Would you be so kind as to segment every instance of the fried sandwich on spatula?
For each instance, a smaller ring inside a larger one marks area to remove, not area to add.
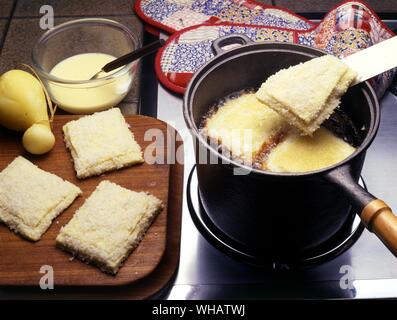
[[[351,69],[339,59],[332,56],[327,55],[281,70],[267,79],[256,93],[256,97],[262,102],[279,113],[292,125],[298,128],[304,135],[310,135],[331,115],[335,108],[339,105],[341,96],[346,92],[351,83],[355,80],[357,73]]]
[[[305,135],[311,135],[332,113],[339,104],[342,96],[347,90],[349,86],[362,82],[397,66],[397,38],[396,36],[351,55],[341,60],[329,55],[322,56],[278,72],[266,80],[256,94],[256,98],[282,115],[288,122],[296,127]]]

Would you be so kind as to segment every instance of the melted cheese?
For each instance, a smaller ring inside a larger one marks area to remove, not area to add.
[[[284,129],[287,125],[283,118],[274,111],[263,104],[256,99],[255,94],[245,94],[235,99],[230,99],[213,114],[206,122],[204,133],[221,144],[232,152],[233,156],[239,157],[250,163],[254,157],[261,151],[264,145],[271,142],[272,138]]]

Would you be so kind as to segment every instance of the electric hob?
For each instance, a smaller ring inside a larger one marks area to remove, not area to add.
[[[193,142],[184,122],[182,108],[182,97],[171,93],[158,84],[156,90],[151,92],[152,100],[156,96],[156,107],[146,110],[143,104],[140,112],[149,114],[167,122],[176,128],[184,139],[185,153],[185,180],[180,265],[174,281],[165,297],[169,299],[217,299],[262,298],[380,298],[397,297],[397,260],[373,234],[361,227],[359,221],[355,221],[352,230],[348,230],[345,235],[317,254],[312,262],[300,267],[296,267],[275,263],[264,267],[250,264],[230,250],[226,250],[221,238],[205,222],[205,213],[200,212],[199,198],[197,192],[197,183],[195,179]],[[367,187],[370,192],[397,210],[397,97],[388,91],[381,101],[381,123],[377,137],[368,151],[362,175],[361,183]],[[397,26],[395,22],[389,21],[389,26]]]

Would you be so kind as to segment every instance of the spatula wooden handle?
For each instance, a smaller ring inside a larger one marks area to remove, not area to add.
[[[397,256],[397,218],[387,204],[382,201],[383,200],[376,199],[367,204],[364,208],[361,213],[361,218],[363,222],[369,230],[376,234],[379,239],[384,243],[395,256]]]

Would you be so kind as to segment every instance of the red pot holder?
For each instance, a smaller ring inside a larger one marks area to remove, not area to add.
[[[275,27],[286,27],[301,30],[307,30],[313,27],[312,23],[304,18],[299,16],[292,12],[251,0],[136,0],[135,5],[135,11],[145,22],[167,32],[172,33],[185,28],[204,23],[230,22]]]
[[[369,6],[360,1],[343,2],[328,13],[319,25],[314,25],[307,20],[283,9],[268,6],[251,1],[224,0],[138,0],[135,4],[136,11],[144,20],[152,25],[169,32],[174,32],[167,41],[166,45],[158,52],[156,59],[156,74],[163,85],[175,92],[183,94],[193,74],[203,65],[213,57],[211,45],[216,38],[235,33],[243,33],[256,42],[262,42],[271,41],[296,43],[318,48],[338,57],[342,57],[394,36],[393,32],[384,24]],[[378,96],[381,97],[390,85],[396,72],[396,68],[370,80]]]

